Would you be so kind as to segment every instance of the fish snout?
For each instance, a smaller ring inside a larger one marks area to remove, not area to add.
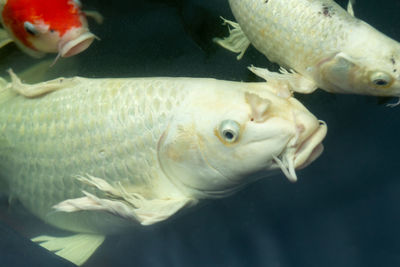
[[[94,40],[99,38],[87,29],[72,29],[65,34],[59,44],[59,56],[64,57],[70,57],[80,53],[88,48]]]
[[[325,137],[327,133],[327,126],[325,122],[310,116],[296,116],[295,121],[296,133],[294,145],[294,154],[293,156],[294,166],[297,170],[305,167],[318,158],[323,151],[323,147],[322,142]]]
[[[289,181],[293,182],[297,182],[297,175],[295,169],[301,169],[307,166],[321,155],[323,148],[322,141],[326,135],[327,129],[325,122],[319,120],[306,110],[298,110],[292,111],[292,118],[291,122],[294,127],[294,133],[285,150],[279,155],[273,156],[273,160],[276,166],[280,168]]]

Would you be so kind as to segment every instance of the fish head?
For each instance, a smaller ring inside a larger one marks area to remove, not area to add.
[[[80,9],[80,3],[76,0],[68,0],[48,1],[45,3],[41,0],[8,0],[6,4],[2,7],[1,13],[2,23],[9,34],[19,47],[25,52],[35,57],[43,56],[46,53],[57,53],[62,57],[67,57],[75,55],[83,51],[90,46],[96,36],[89,31],[86,16]]]
[[[266,175],[273,170],[282,169],[287,177],[292,181],[296,180],[295,168],[304,167],[318,157],[321,153],[323,148],[321,142],[327,131],[326,125],[317,120],[306,108],[295,99],[291,97],[287,99],[280,97],[266,89],[253,91],[248,89],[248,85],[241,83],[229,83],[229,87],[224,90],[203,90],[196,94],[185,108],[173,120],[159,142],[159,161],[165,174],[180,188],[191,195],[200,198],[209,198],[222,197],[232,193],[251,182]],[[225,87],[224,83],[218,82],[217,86]]]
[[[320,65],[322,78],[321,87],[335,93],[350,93],[381,96],[400,96],[400,43],[386,36],[365,23],[360,22],[361,25],[353,31],[349,43],[343,51],[336,53],[330,58],[323,61]]]

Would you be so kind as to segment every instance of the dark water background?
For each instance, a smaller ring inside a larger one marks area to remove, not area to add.
[[[314,164],[298,172],[299,181],[293,185],[281,174],[259,181],[231,197],[212,202],[166,222],[139,232],[110,237],[84,266],[185,267],[215,266],[311,267],[330,266],[351,267],[400,266],[400,174],[399,170],[400,140],[400,107],[388,108],[383,103],[387,100],[374,97],[329,94],[320,90],[311,95],[297,96],[317,117],[326,121],[330,129],[324,143],[326,150]],[[87,51],[71,60],[71,66],[63,70],[63,75],[76,74],[89,77],[130,77],[173,76],[208,77],[239,81],[253,81],[257,79],[245,68],[249,65],[272,67],[266,58],[251,47],[241,61],[236,61],[235,55],[217,46],[210,41],[212,37],[226,35],[226,28],[220,25],[219,15],[233,19],[227,0],[196,0],[124,1],[88,0],[82,3],[89,9],[96,9],[104,15],[106,21],[100,27],[91,21],[91,28],[102,40],[94,43]],[[25,239],[30,231],[47,235],[47,228],[33,219],[18,221],[18,216],[27,217],[8,209],[4,200],[0,208],[0,266],[22,266],[33,261],[42,266],[66,266],[56,264],[53,257]],[[396,0],[376,1],[359,0],[355,8],[356,15],[396,40],[400,40],[400,2]],[[4,70],[11,66],[17,69],[26,67],[36,62],[11,46],[0,51],[0,65]],[[339,1],[343,6],[348,2]]]

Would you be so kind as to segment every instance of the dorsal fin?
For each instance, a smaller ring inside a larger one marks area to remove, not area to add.
[[[353,7],[355,4],[356,0],[349,0],[347,7],[347,9],[348,13],[354,17],[354,11]]]

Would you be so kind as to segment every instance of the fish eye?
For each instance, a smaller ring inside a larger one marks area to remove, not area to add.
[[[24,28],[26,31],[28,33],[32,35],[37,35],[38,33],[37,29],[35,27],[32,23],[26,21],[25,23],[24,21]]]
[[[393,82],[393,81],[392,77],[388,74],[384,72],[379,72],[379,71],[371,74],[370,79],[374,87],[381,88],[387,88],[391,86]]]
[[[228,143],[233,143],[238,140],[239,136],[240,129],[240,125],[235,121],[231,120],[223,120],[219,127],[219,134],[220,136],[223,140],[224,141]]]

